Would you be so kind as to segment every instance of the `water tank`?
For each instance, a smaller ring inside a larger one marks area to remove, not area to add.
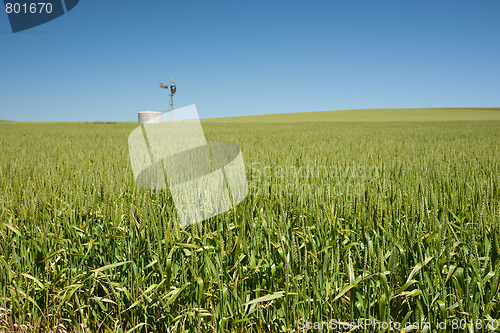
[[[138,122],[141,123],[161,123],[162,121],[162,112],[152,111],[144,111],[138,113]]]

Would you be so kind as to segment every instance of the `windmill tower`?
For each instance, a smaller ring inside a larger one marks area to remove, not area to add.
[[[172,115],[172,120],[174,120],[174,115],[173,110],[174,112],[173,99],[174,95],[176,92],[176,82],[173,78],[170,84],[159,83],[161,88],[170,89],[170,95],[169,110],[167,111],[170,111]]]

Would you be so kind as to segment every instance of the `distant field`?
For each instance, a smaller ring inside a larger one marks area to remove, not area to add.
[[[250,194],[233,210],[180,230],[170,192],[137,189],[129,161],[127,140],[136,123],[101,124],[0,122],[0,332],[203,332],[297,332],[302,321],[337,319],[344,324],[366,319],[400,323],[402,328],[412,323],[429,322],[431,326],[445,321],[448,330],[476,332],[469,323],[497,326],[500,317],[500,111],[481,109],[423,109],[415,110],[359,110],[202,120],[207,141],[234,142],[242,148]],[[381,332],[373,327],[363,330],[350,326],[324,331]],[[426,332],[437,332],[434,326]]]
[[[294,113],[263,115],[221,118],[208,119],[205,121],[230,122],[305,122],[326,121],[349,122],[388,122],[419,121],[423,122],[430,121],[459,121],[500,120],[500,108],[426,108],[424,109],[364,109],[348,110]]]

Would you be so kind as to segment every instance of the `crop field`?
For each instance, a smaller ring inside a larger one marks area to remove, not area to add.
[[[277,114],[209,119],[208,122],[279,122],[322,122],[326,121],[343,122],[410,122],[459,121],[477,121],[500,120],[499,112],[500,108],[482,108],[478,109],[464,108],[428,108],[424,109],[369,109],[347,110],[312,112],[301,112],[286,114]]]
[[[211,332],[312,331],[315,325],[346,331],[463,331],[478,332],[494,330],[500,326],[500,220],[500,109],[410,109],[406,110],[368,110],[246,117],[202,120],[207,141],[235,142],[242,148],[249,187],[248,197],[229,212],[181,229],[169,191],[136,189],[129,160],[127,140],[136,123],[97,124],[0,122],[0,332]],[[371,319],[374,325],[361,327],[358,321]],[[381,324],[392,322],[390,329]]]

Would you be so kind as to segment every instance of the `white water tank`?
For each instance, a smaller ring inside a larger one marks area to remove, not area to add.
[[[143,111],[138,113],[138,122],[141,123],[161,123],[162,121],[162,112],[152,111]]]

